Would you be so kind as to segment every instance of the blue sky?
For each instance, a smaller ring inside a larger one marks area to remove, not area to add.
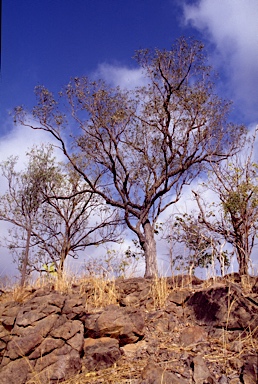
[[[132,59],[135,50],[140,48],[153,47],[160,47],[169,48],[174,39],[185,32],[180,26],[180,9],[175,1],[165,0],[161,1],[153,0],[78,0],[74,1],[70,0],[3,0],[2,59],[2,96],[1,119],[5,118],[6,109],[10,109],[17,104],[33,105],[33,89],[38,83],[57,91],[73,76],[87,75],[95,70],[101,64],[106,63],[126,66],[130,68],[135,65]]]
[[[0,135],[11,129],[4,126],[8,111],[17,105],[23,104],[30,107],[34,104],[33,91],[35,85],[42,84],[54,91],[58,91],[73,76],[89,75],[103,64],[133,68],[135,64],[132,58],[134,51],[140,48],[169,48],[175,39],[181,35],[194,36],[204,41],[209,52],[211,63],[220,74],[224,82],[218,84],[221,93],[241,104],[241,99],[245,99],[245,110],[238,109],[237,115],[248,124],[257,118],[258,112],[253,110],[258,98],[257,94],[258,72],[257,66],[258,46],[258,0],[226,0],[222,1],[208,0],[195,1],[173,0],[93,0],[43,0],[3,0],[2,11],[2,75],[1,80]]]
[[[44,132],[32,132],[21,127],[13,125],[9,112],[16,106],[21,104],[31,108],[35,102],[33,90],[36,85],[43,85],[56,92],[69,81],[70,77],[85,75],[101,77],[113,84],[121,84],[126,86],[137,85],[141,80],[141,75],[132,58],[135,50],[142,48],[170,48],[176,38],[182,36],[194,36],[205,43],[210,63],[220,75],[217,84],[217,91],[223,97],[233,100],[234,106],[232,117],[236,123],[243,123],[252,129],[258,122],[258,0],[252,0],[123,0],[2,0],[2,67],[0,85],[0,162],[11,154],[18,155],[23,159],[25,151],[34,143],[47,142],[51,140]],[[2,262],[6,265],[6,252],[2,252]],[[5,266],[5,273],[9,271],[9,267]]]

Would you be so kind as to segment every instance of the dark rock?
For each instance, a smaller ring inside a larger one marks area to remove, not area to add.
[[[137,307],[142,306],[152,298],[151,289],[151,279],[137,278],[133,278],[125,280],[118,280],[116,283],[116,287],[119,292],[119,304],[122,306],[132,306]]]
[[[193,286],[197,286],[202,284],[203,282],[203,281],[195,276],[183,275],[176,275],[167,279],[167,283],[172,287],[175,288],[179,288],[179,289],[188,287]]]
[[[13,296],[4,294],[0,298],[0,384],[21,384],[39,382],[43,384],[52,384],[66,380],[83,371],[101,370],[113,366],[115,362],[119,368],[113,367],[114,383],[127,382],[141,383],[208,384],[248,384],[257,382],[257,340],[258,306],[256,301],[257,293],[257,279],[252,278],[243,290],[243,281],[237,285],[238,277],[222,279],[220,285],[209,281],[209,289],[198,279],[183,275],[166,279],[166,303],[157,310],[154,306],[154,286],[157,280],[140,278],[125,280],[117,280],[116,285],[117,301],[122,306],[112,305],[97,310],[88,305],[87,300],[91,301],[93,292],[92,284],[75,285],[73,291],[68,294],[57,293],[52,286],[43,289],[27,291],[20,302],[6,302]],[[107,382],[107,376],[103,379],[98,371],[98,383]]]
[[[59,348],[44,356],[36,360],[34,371],[28,375],[28,380],[36,376],[39,383],[43,384],[56,383],[62,381],[69,378],[73,376],[80,371],[82,365],[81,361],[80,354],[70,346],[65,344],[63,347]]]
[[[121,349],[123,355],[129,358],[133,358],[140,357],[138,356],[145,352],[148,347],[148,345],[145,340],[142,340],[134,344],[127,344],[123,347],[120,348],[120,351]]]
[[[180,290],[178,291],[172,291],[169,295],[167,301],[170,301],[176,304],[181,306],[187,301],[190,296],[190,292],[187,290]]]
[[[141,311],[133,309],[123,308],[115,306],[109,306],[106,310],[99,314],[95,314],[91,315],[85,320],[85,324],[86,336],[93,338],[106,337],[110,337],[118,339],[120,346],[130,343],[134,343],[141,339],[144,335],[144,317]]]
[[[8,303],[7,302],[2,310],[1,320],[4,327],[10,331],[11,331],[12,328],[16,319],[19,309],[19,306],[17,306],[17,303],[9,302]]]
[[[83,299],[77,296],[73,297],[69,296],[65,301],[63,309],[62,308],[62,313],[66,315],[68,319],[72,320],[73,319],[78,319],[83,317],[85,310],[84,311]]]
[[[83,365],[87,371],[95,371],[107,368],[112,366],[121,356],[121,352],[119,346],[118,340],[106,337],[96,339],[90,339],[92,338],[85,339],[84,346],[84,352]]]
[[[1,365],[0,369],[11,383],[15,377],[15,383],[25,383],[35,375],[40,383],[49,383],[64,379],[78,372],[81,366],[81,354],[83,346],[84,334],[83,324],[77,320],[71,321],[66,316],[61,314],[65,299],[60,293],[52,292],[45,296],[39,291],[25,303],[16,305],[16,309],[12,304],[9,310],[6,308],[3,310],[2,317],[6,323],[16,313],[15,321],[11,321],[12,328],[6,341],[6,346],[3,348]],[[4,340],[7,331],[5,329],[0,330],[1,340]],[[14,372],[16,369],[21,371],[21,375],[16,379]]]
[[[215,286],[211,288],[201,290],[194,293],[187,302],[187,306],[193,311],[194,318],[200,323],[198,324],[212,325],[216,327],[223,327],[229,329],[239,329],[243,330],[249,328],[254,331],[258,321],[258,308],[242,295],[240,288],[230,284],[226,286],[222,285]]]
[[[30,359],[38,359],[48,354],[53,351],[62,347],[65,345],[65,341],[61,339],[54,339],[51,337],[46,337],[39,346],[35,348],[35,349],[29,356]]]

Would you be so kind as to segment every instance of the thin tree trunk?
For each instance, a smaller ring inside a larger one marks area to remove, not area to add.
[[[154,232],[153,228],[150,223],[148,219],[143,225],[144,235],[144,240],[141,245],[144,251],[145,261],[145,278],[152,277],[154,277],[158,275],[157,257],[156,246],[156,242],[154,238]]]
[[[63,275],[64,265],[65,256],[63,251],[61,251],[60,259],[58,268],[57,273],[58,280],[59,279],[61,279]]]
[[[27,272],[27,268],[29,260],[29,253],[31,234],[31,228],[30,226],[27,230],[27,234],[26,245],[24,255],[24,257],[22,261],[21,276],[20,286],[22,287],[25,285]]]
[[[62,278],[64,269],[64,264],[70,250],[70,241],[68,236],[67,233],[63,241],[62,249],[61,251],[59,264],[58,269],[58,279]]]

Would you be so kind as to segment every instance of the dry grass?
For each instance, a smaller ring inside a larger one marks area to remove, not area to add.
[[[168,288],[167,279],[168,278],[162,277],[155,277],[152,281],[151,290],[151,294],[153,298],[154,302],[154,310],[157,309],[164,308],[169,294],[170,292]]]
[[[88,291],[87,299],[86,304],[86,309],[95,308],[101,308],[111,304],[117,304],[118,298],[118,293],[116,289],[115,282],[114,280],[107,280],[103,278],[97,277],[98,278],[90,277],[86,277],[80,281],[80,289],[81,293]]]
[[[65,294],[74,293],[76,288],[79,295],[86,294],[87,298],[86,307],[93,308],[100,308],[108,305],[117,303],[117,293],[114,280],[106,279],[102,277],[84,276],[78,279],[75,274],[65,274],[60,278],[53,276],[44,276],[29,284],[25,287],[15,284],[7,290],[3,288],[3,293],[0,300],[1,302],[14,301],[18,303],[24,303],[37,289],[50,289]]]
[[[112,366],[112,367],[95,372],[87,372],[79,374],[68,380],[63,383],[66,384],[88,384],[92,383],[99,384],[130,384],[139,383],[142,371],[146,365],[146,360],[138,360],[137,363],[131,361],[131,362],[122,361],[117,365]]]

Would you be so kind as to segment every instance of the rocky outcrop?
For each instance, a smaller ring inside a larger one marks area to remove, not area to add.
[[[195,292],[189,299],[187,303],[189,309],[193,311],[194,318],[199,324],[206,325],[211,325],[217,328],[222,328],[236,330],[242,330],[249,329],[252,331],[257,332],[257,306],[253,299],[244,296],[240,287],[232,283],[227,285],[219,284],[212,287]]]
[[[39,291],[29,300],[21,305],[16,305],[15,311],[12,302],[10,307],[9,303],[5,303],[2,313],[1,335],[3,334],[2,342],[6,343],[5,349],[2,349],[1,372],[1,383],[16,384],[23,383],[35,377],[42,383],[47,383],[52,380],[53,381],[62,380],[78,372],[82,368],[81,357],[84,340],[84,330],[82,322],[78,320],[71,320],[62,312],[65,302],[65,296],[57,292],[46,293]]]
[[[257,280],[253,279],[248,293],[242,291],[240,283],[225,280],[207,287],[207,283],[197,279],[193,282],[187,277],[178,277],[177,281],[170,278],[166,279],[166,296],[159,300],[161,294],[153,280],[140,278],[116,281],[116,304],[108,305],[103,308],[94,309],[89,304],[92,293],[92,287],[75,285],[71,292],[65,294],[48,288],[33,290],[27,293],[27,298],[22,302],[13,301],[10,294],[2,293],[0,300],[0,384],[51,383],[62,382],[80,373],[89,377],[91,372],[99,372],[99,377],[111,368],[114,376],[99,381],[95,376],[85,382],[95,382],[120,383],[124,382],[141,383],[183,383],[203,384],[207,383],[234,384],[241,383],[245,384],[256,383],[257,378],[258,314],[258,298]]]

